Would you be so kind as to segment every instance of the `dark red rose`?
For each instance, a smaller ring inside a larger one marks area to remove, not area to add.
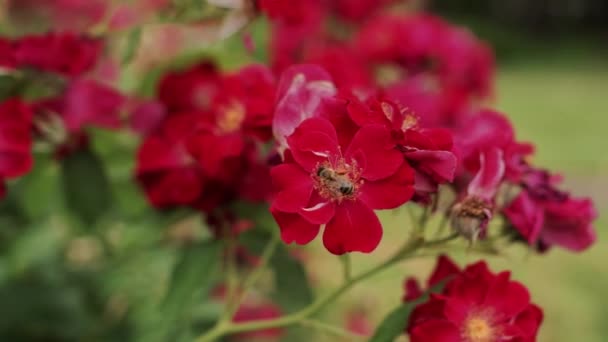
[[[15,60],[13,43],[8,39],[0,37],[0,68],[13,68],[17,65]]]
[[[480,342],[509,340],[527,342],[535,342],[539,327],[543,319],[543,313],[541,309],[530,301],[530,296],[528,290],[518,282],[510,280],[510,272],[503,272],[496,274],[490,272],[484,261],[469,266],[449,280],[441,293],[432,295],[428,301],[417,306],[410,316],[407,330],[412,342]]]
[[[25,36],[15,42],[15,58],[16,64],[20,67],[28,67],[45,71],[60,73],[67,76],[74,77],[81,75],[91,70],[95,65],[102,51],[102,41],[98,39],[82,36],[72,32],[65,32],[61,33],[48,33],[44,35],[34,36]]]
[[[30,108],[19,99],[13,98],[0,103],[0,179],[15,178],[27,173],[31,168],[33,163],[32,151],[32,112]]]
[[[281,229],[281,236],[286,243],[306,244],[316,237],[321,225],[325,225],[323,240],[325,246],[331,253],[342,254],[355,251],[368,253],[374,250],[380,241],[382,234],[382,227],[373,209],[387,209],[396,208],[410,199],[413,194],[413,171],[404,161],[400,152],[396,150],[388,129],[381,125],[367,125],[358,130],[347,146],[340,146],[335,128],[330,121],[322,118],[312,118],[304,121],[288,139],[289,153],[284,164],[275,167],[270,171],[277,191],[271,210]]]
[[[552,246],[558,246],[572,251],[579,252],[587,249],[596,241],[596,234],[592,222],[598,217],[592,201],[588,198],[577,198],[556,188],[559,178],[551,176],[547,171],[530,168],[522,179],[523,190],[503,211],[506,217],[521,237],[532,246],[542,251]]]
[[[220,83],[220,75],[215,65],[211,62],[206,61],[200,63],[185,70],[172,72],[165,75],[160,81],[158,89],[158,98],[167,108],[170,113],[184,111],[190,111],[194,110],[207,111],[211,109],[215,96],[219,91]]]

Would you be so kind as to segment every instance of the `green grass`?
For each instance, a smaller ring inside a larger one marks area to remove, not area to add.
[[[562,173],[566,180],[566,186],[573,189],[577,195],[594,197],[600,213],[605,213],[608,207],[605,200],[608,196],[608,156],[605,132],[608,127],[608,65],[592,60],[574,59],[566,62],[544,63],[537,61],[524,64],[510,64],[499,72],[496,107],[510,116],[516,129],[518,139],[534,142],[538,149],[533,163]],[[608,235],[604,234],[605,221],[601,218],[596,224],[600,240],[589,250],[580,254],[570,253],[556,248],[545,255],[534,255],[520,248],[509,249],[505,256],[492,258],[490,262],[494,270],[512,270],[513,277],[529,287],[533,300],[544,308],[545,320],[540,333],[540,342],[567,342],[574,341],[599,342],[608,340],[608,326],[604,323],[608,310],[608,274],[605,262],[608,258]],[[417,275],[425,280],[434,263],[432,259],[412,261],[394,268],[359,286],[341,301],[340,309],[328,314],[328,319],[340,323],[339,312],[358,305],[366,306],[374,323],[379,322],[390,309],[396,306],[402,294],[402,282],[407,275]],[[370,267],[390,254],[406,237],[410,223],[405,210],[396,213],[388,212],[382,215],[385,233],[382,243],[372,257],[357,255],[353,256],[355,272]],[[314,261],[311,270],[325,287],[332,287],[340,281],[339,262],[329,260],[319,241],[315,241],[312,254]],[[452,254],[461,263],[475,262],[480,256],[462,250]]]

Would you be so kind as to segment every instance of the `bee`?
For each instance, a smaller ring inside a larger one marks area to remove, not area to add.
[[[355,186],[345,173],[340,173],[332,169],[321,166],[317,171],[317,175],[325,185],[331,190],[345,196],[351,195],[354,191]]]

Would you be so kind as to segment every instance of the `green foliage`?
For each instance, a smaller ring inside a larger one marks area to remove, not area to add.
[[[170,287],[163,302],[163,311],[170,316],[174,316],[183,311],[191,305],[195,296],[205,298],[217,279],[221,254],[221,243],[218,241],[213,241],[209,240],[192,246],[185,247],[183,251],[180,259],[172,274]]]
[[[109,208],[112,202],[112,194],[110,190],[110,184],[104,166],[99,158],[95,155],[93,151],[88,149],[81,149],[65,157],[61,164],[61,175],[63,190],[68,208],[86,225],[90,227],[94,225]]]
[[[130,63],[136,55],[137,50],[140,45],[142,33],[142,26],[138,26],[132,29],[131,29],[127,36],[126,45],[122,59],[122,64],[125,65]]]

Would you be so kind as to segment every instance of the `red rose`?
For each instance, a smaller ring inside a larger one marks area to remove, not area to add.
[[[528,290],[518,282],[510,280],[510,272],[503,272],[496,274],[490,272],[484,261],[469,266],[449,280],[441,293],[431,295],[429,300],[415,308],[410,317],[407,330],[412,342],[469,342],[510,341],[532,342],[536,340],[538,329],[543,319],[543,313],[541,309],[530,301],[530,296]]]
[[[368,253],[374,250],[380,241],[382,234],[382,227],[373,209],[393,209],[408,201],[413,194],[414,172],[404,161],[400,152],[396,150],[388,129],[381,125],[367,125],[358,130],[347,145],[340,146],[336,129],[329,120],[321,118],[312,118],[304,121],[287,140],[289,148],[285,163],[272,169],[271,174],[277,191],[271,210],[280,227],[283,240],[288,243],[306,244],[316,237],[321,225],[325,225],[323,240],[325,246],[331,253],[338,254],[356,251]]]

